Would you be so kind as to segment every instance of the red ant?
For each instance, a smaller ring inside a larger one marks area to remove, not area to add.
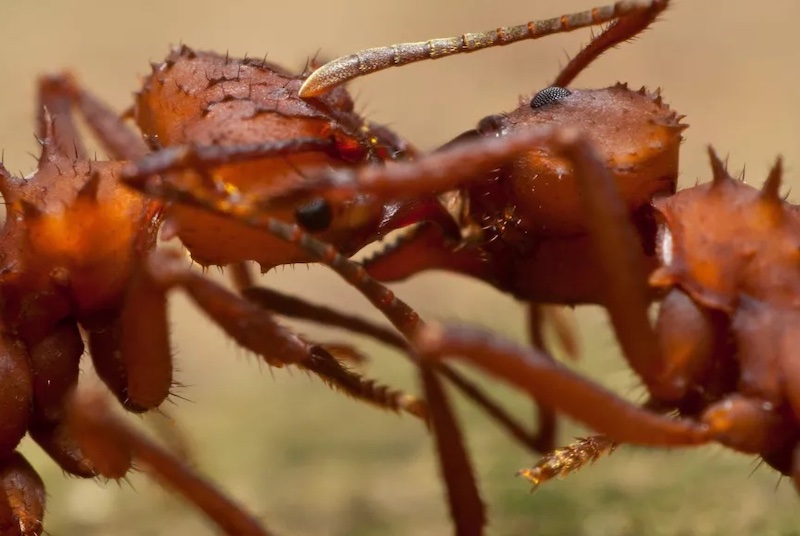
[[[353,111],[353,102],[342,87],[308,104],[296,94],[308,73],[293,76],[272,64],[260,60],[238,59],[182,47],[157,66],[145,81],[131,114],[151,145],[164,147],[132,163],[125,171],[129,180],[159,174],[187,185],[224,191],[236,198],[272,198],[301,180],[306,170],[328,165],[334,169],[380,166],[383,161],[411,157],[416,153],[409,145],[386,128],[367,123]],[[286,296],[254,286],[242,262],[256,260],[264,271],[279,265],[309,261],[308,254],[269,235],[178,203],[165,206],[165,234],[178,236],[199,264],[233,265],[237,283],[248,301],[268,310],[329,324],[333,322],[352,331],[364,331],[396,346],[405,344],[385,331],[357,320],[304,304],[300,313]],[[433,194],[410,200],[378,200],[366,195],[337,204],[327,203],[312,194],[287,207],[268,212],[272,217],[295,222],[348,256],[392,230],[419,221],[431,221],[449,236],[458,236],[458,227]],[[510,431],[514,437],[540,452],[552,447],[552,440],[542,443],[463,376],[446,366],[438,371]],[[254,349],[244,333],[233,336],[246,347]],[[215,316],[215,320],[234,329],[236,322]],[[415,401],[411,401],[410,411],[419,412]]]
[[[656,355],[672,385],[668,396],[653,397],[650,406],[704,422],[721,430],[716,440],[741,453],[756,454],[781,474],[791,476],[800,492],[800,424],[797,419],[800,399],[790,379],[795,377],[792,358],[796,302],[797,266],[800,249],[800,223],[797,207],[782,200],[779,194],[783,165],[779,158],[760,191],[731,177],[713,150],[709,150],[713,175],[712,182],[682,190],[672,197],[657,200],[659,268],[650,275],[650,285],[664,295],[654,330],[661,353]],[[617,443],[610,438],[601,436],[577,443],[546,458],[525,474],[537,485],[557,474],[569,474],[584,465],[584,451],[613,449]]]
[[[292,75],[275,65],[261,60],[237,59],[213,53],[194,51],[185,46],[172,52],[163,63],[152,66],[153,72],[144,82],[131,114],[151,147],[166,146],[139,159],[134,168],[144,173],[169,172],[189,184],[202,184],[232,193],[269,192],[295,177],[302,167],[313,164],[352,165],[411,151],[404,142],[382,127],[369,125],[353,112],[351,100],[344,90],[333,93],[315,109],[291,95],[304,77]],[[169,341],[163,330],[166,292],[175,285],[184,289],[200,307],[229,333],[239,344],[265,357],[270,364],[309,359],[307,364],[332,383],[353,395],[422,415],[418,402],[369,382],[362,381],[338,367],[338,380],[331,375],[337,367],[331,357],[320,356],[320,349],[288,341],[291,336],[271,319],[271,313],[181,266],[178,255],[158,251],[145,260],[139,289],[161,313],[142,320],[160,337],[151,337],[148,353],[168,363]],[[307,260],[303,252],[264,235],[181,206],[165,205],[163,235],[177,235],[195,259],[203,266],[255,260],[266,270],[279,265]],[[360,202],[346,204],[331,212],[321,211],[311,201],[292,209],[295,218],[313,227],[328,226],[326,237],[344,248],[358,248],[401,222],[411,204],[391,203],[378,207]],[[77,104],[93,98],[73,82],[69,90]],[[249,285],[250,277],[240,264],[237,271],[240,286]],[[156,407],[164,398],[153,397],[146,407]],[[244,321],[262,326],[258,336]],[[329,223],[333,213],[339,216],[336,226]],[[279,212],[277,216],[293,219],[292,213]]]
[[[515,180],[522,184],[540,171],[530,163],[550,163],[555,174],[581,194],[573,221],[557,222],[553,240],[576,240],[591,248],[561,255],[591,263],[593,282],[577,299],[573,290],[565,303],[597,300],[608,308],[629,360],[654,394],[665,399],[675,395],[676,385],[664,362],[651,360],[659,351],[645,312],[652,296],[646,285],[646,264],[654,262],[644,246],[655,243],[652,212],[642,218],[640,211],[648,212],[653,196],[674,193],[677,166],[677,149],[683,127],[674,113],[663,108],[659,98],[617,86],[596,93],[553,89],[540,93],[520,113],[555,117],[572,102],[591,108],[592,102],[629,106],[646,116],[619,123],[616,131],[622,150],[611,139],[600,143],[585,126],[588,117],[573,113],[570,121],[532,128],[511,114],[485,122],[484,137],[478,129],[435,153],[412,162],[329,173],[288,190],[284,198],[293,199],[297,192],[319,195],[320,187],[333,186],[323,193],[329,202],[341,202],[354,192],[394,199],[405,199],[476,183],[468,188],[470,206],[502,201],[509,192],[526,192],[522,186],[514,190]],[[505,357],[506,347],[484,344],[484,340],[462,330],[456,332],[423,326],[417,314],[334,249],[295,227],[284,224],[264,212],[265,204],[280,202],[274,198],[233,196],[219,190],[192,188],[175,181],[129,178],[130,183],[151,195],[202,209],[274,235],[306,249],[362,291],[428,359],[443,353],[465,353],[474,359],[482,351],[490,351],[492,358],[478,361],[500,377],[526,386],[538,400],[620,440],[643,444],[695,445],[719,438],[727,431],[718,422],[704,423],[673,419],[631,404],[563,368],[533,348],[526,355],[530,361],[519,365]],[[479,534],[484,521],[483,509],[456,423],[434,372],[437,364],[418,362],[449,495],[451,511],[459,534]],[[577,72],[608,47],[626,39],[647,27],[666,6],[666,2],[652,2],[629,13],[590,44],[564,71]],[[527,224],[520,214],[516,236],[500,237],[508,255],[515,252],[524,256],[511,258],[531,261],[520,242],[528,236],[544,241],[551,235],[536,236],[546,221],[533,219]],[[627,191],[619,185],[631,171],[641,182]],[[413,239],[436,237],[436,228],[428,224]],[[476,265],[495,261],[468,251],[467,258]],[[458,258],[459,249],[440,238],[444,251]],[[480,241],[481,253],[491,252],[496,239]],[[474,245],[465,241],[455,245],[466,250]],[[634,199],[634,211],[620,189]],[[495,276],[493,282],[502,288],[503,279]],[[490,200],[473,199],[476,191]],[[520,293],[524,286],[505,288]],[[461,270],[478,276],[487,272]],[[644,148],[631,142],[645,140]],[[540,299],[532,292],[527,299]],[[510,126],[524,126],[514,132]]]
[[[158,204],[124,187],[117,179],[123,162],[94,162],[87,158],[72,121],[69,101],[58,91],[54,79],[43,79],[39,86],[39,115],[37,133],[42,145],[37,170],[26,178],[14,177],[0,166],[0,189],[6,204],[6,221],[0,233],[0,295],[2,299],[2,351],[4,358],[1,446],[4,497],[0,519],[3,534],[41,534],[45,495],[42,480],[15,450],[26,431],[62,469],[79,477],[96,476],[95,465],[82,454],[64,414],[64,398],[78,381],[80,359],[84,349],[79,324],[87,333],[96,370],[119,374],[125,367],[120,361],[119,348],[102,336],[108,325],[119,320],[124,295],[138,256],[154,246]],[[145,154],[147,149],[138,137],[120,129],[108,138],[120,148],[119,157],[131,159]],[[104,129],[116,120],[100,111],[98,124]],[[130,370],[147,363],[130,363]]]
[[[289,206],[300,217],[302,208],[313,207],[308,218],[297,218],[298,223],[327,241],[346,218],[339,215],[354,204],[367,212],[399,215],[396,204],[416,192],[411,208],[385,230],[419,221],[434,222],[390,253],[386,252],[366,264],[371,273],[384,280],[395,280],[427,268],[445,268],[477,276],[530,301],[574,303],[596,301],[600,282],[572,269],[592,266],[586,259],[586,238],[578,216],[563,218],[560,214],[577,214],[577,208],[569,197],[575,193],[568,177],[557,177],[564,163],[544,155],[530,165],[539,170],[551,168],[550,179],[540,175],[535,196],[526,190],[525,182],[507,181],[508,187],[485,186],[487,181],[464,195],[460,234],[470,238],[462,241],[438,203],[433,203],[431,193],[446,189],[447,185],[427,184],[413,193],[403,186],[386,193],[321,199],[311,187]],[[198,78],[196,53],[185,53],[156,68],[133,113],[146,135],[168,147],[133,165],[128,175],[132,180],[145,174],[188,169],[191,175],[203,170],[201,182],[216,188],[234,188],[238,194],[268,201],[280,196],[282,190],[292,191],[306,182],[294,173],[285,177],[269,168],[261,170],[261,176],[270,176],[269,186],[262,182],[242,189],[256,166],[251,159],[284,148],[273,143],[247,146],[236,145],[252,139],[252,129],[237,126],[220,129],[212,119],[231,120],[220,111],[214,118],[197,109],[226,99],[238,106],[260,94],[247,88],[247,69],[230,65],[226,76],[206,67],[206,78],[231,85],[228,89],[200,80],[190,84],[181,78],[186,71]],[[507,116],[517,127],[529,122],[580,121],[614,102],[626,113],[663,125],[639,131],[659,147],[631,158],[629,152],[640,149],[633,138],[611,137],[620,149],[609,154],[619,161],[619,178],[632,186],[625,193],[633,208],[640,209],[656,192],[674,192],[680,127],[677,117],[656,98],[617,87],[573,96],[572,115],[560,106],[556,115],[546,109],[556,95],[551,88],[533,98],[537,108],[523,106],[517,116]],[[649,6],[625,3],[491,33],[462,37],[464,51],[567,31],[618,18],[622,21],[591,44],[562,71],[555,84],[565,85],[603,51],[643,30],[666,6],[666,2],[656,2]],[[215,245],[221,233],[232,233],[237,226],[199,217],[193,209],[177,206],[171,208],[177,232],[194,256],[202,262],[228,263],[252,258],[267,267],[281,255],[264,246],[274,240],[238,228],[237,239],[221,249]],[[541,432],[532,438],[509,418],[502,418],[513,434],[538,451],[554,447],[554,421],[547,411],[541,411]],[[175,114],[159,122],[150,118],[160,112],[159,102],[192,97],[193,112]],[[459,140],[481,135],[494,136],[511,126],[499,124],[499,115],[482,120],[480,128],[460,136]],[[309,100],[309,104],[329,111],[338,109],[331,102],[335,94]],[[212,96],[183,95],[185,87],[207,87]],[[385,48],[366,55],[361,65],[375,65],[373,58],[394,49]],[[532,306],[532,332],[534,339],[540,339],[536,311]],[[346,255],[355,251],[347,242],[333,241]],[[650,224],[646,207],[637,216],[643,226]],[[435,49],[456,47],[445,40],[432,42]],[[527,222],[548,221],[547,229],[530,228]],[[241,162],[208,172],[209,168],[234,159]],[[300,90],[307,92],[317,79],[313,73]],[[363,125],[360,119],[349,117],[340,124]],[[286,152],[320,151],[300,145]],[[336,172],[348,173],[355,166],[338,166]],[[313,213],[328,215],[320,221],[310,222]],[[350,227],[343,234],[351,244],[354,233]],[[647,175],[654,179],[645,187],[639,177]],[[369,231],[370,241],[382,234]],[[521,213],[522,201],[531,214]],[[275,216],[288,212],[284,204]],[[521,277],[522,273],[533,273],[536,277]],[[300,104],[284,105],[289,111]],[[205,142],[224,145],[197,146]],[[189,141],[193,145],[171,146]],[[367,166],[378,171],[384,166]],[[533,289],[524,286],[535,281]]]
[[[335,206],[355,196],[370,195],[383,200],[411,199],[455,190],[460,236],[456,239],[433,223],[426,223],[402,238],[397,244],[363,263],[370,274],[382,281],[398,281],[428,269],[448,270],[478,278],[531,305],[531,340],[543,348],[538,303],[575,304],[604,302],[607,283],[596,266],[587,227],[595,224],[584,216],[570,163],[543,146],[511,157],[504,153],[496,156],[484,150],[428,165],[374,167],[334,171],[298,182],[279,197],[289,200],[318,194]],[[343,80],[396,65],[461,53],[573,29],[596,22],[620,17],[564,67],[550,87],[542,90],[511,113],[489,116],[479,121],[477,128],[458,136],[440,151],[473,139],[502,138],[519,129],[555,125],[580,129],[592,138],[615,179],[640,236],[632,245],[649,271],[657,266],[652,198],[675,193],[682,130],[681,117],[663,103],[659,92],[633,91],[620,84],[600,90],[566,89],[573,79],[607,49],[634,37],[650,25],[669,6],[666,0],[644,2],[622,2],[580,13],[507,29],[426,42],[369,49],[329,63],[311,74],[299,91],[311,101]],[[554,447],[554,420],[544,408],[540,410],[542,425],[536,446]],[[635,343],[630,334],[621,343],[630,350]],[[646,365],[644,361],[633,365],[641,373]],[[280,207],[280,198],[266,201]]]
[[[526,188],[514,186],[515,172],[533,159],[510,135],[502,144],[477,143],[391,170],[363,170],[357,174],[333,173],[303,185],[298,191],[329,186],[328,196],[338,200],[355,192],[399,196],[439,188],[460,188],[468,195],[470,217],[477,198],[479,222],[492,221],[486,216],[499,215],[504,223],[481,226],[492,235],[477,248],[485,257],[461,253],[475,247],[468,241],[448,245],[430,225],[388,254],[366,264],[372,274],[389,281],[410,275],[395,270],[394,256],[418,255],[411,273],[433,266],[476,275],[517,296],[581,302],[584,296],[607,306],[628,362],[645,382],[652,399],[643,409],[620,405],[617,411],[596,411],[594,426],[618,441],[623,436],[636,443],[670,446],[717,441],[741,452],[755,453],[800,485],[798,398],[792,385],[780,379],[793,377],[791,350],[795,276],[793,268],[798,252],[796,209],[779,200],[780,162],[772,171],[761,192],[732,179],[712,151],[713,182],[669,197],[669,188],[644,201],[645,219],[625,219],[626,207],[614,199],[606,175],[613,166],[605,156],[606,147],[619,148],[600,127],[578,133],[566,129],[540,138],[558,155],[569,155],[578,174],[596,180],[607,192],[592,194],[588,184],[579,189],[580,210],[565,210],[566,217],[582,212],[594,248],[581,248],[576,256],[585,262],[560,265],[561,270],[536,272],[534,263],[519,265],[519,253],[500,255],[492,242],[510,242],[513,249],[551,220],[514,218],[517,232],[507,239],[509,212],[502,203],[487,204],[504,195],[514,203],[514,214],[528,208]],[[544,402],[586,422],[588,412],[601,405],[599,393],[584,381],[542,362],[537,351],[514,347],[487,334],[462,328],[426,328],[416,338],[420,352],[430,356],[456,355],[517,386]],[[545,479],[562,470],[577,467],[615,444],[583,441],[567,454],[590,454],[576,461],[556,455],[539,466]],[[557,101],[559,118],[570,106],[571,93],[556,87],[536,96]],[[519,122],[512,115],[489,119],[490,134],[502,136]],[[618,245],[639,243],[642,239],[650,258],[647,268]],[[645,308],[653,295],[664,297],[655,331],[650,325]],[[331,64],[331,70],[355,74],[351,66],[374,53],[360,53]],[[672,411],[687,419],[686,425],[664,426],[657,414]],[[673,144],[660,142],[653,136],[640,136],[650,148]],[[323,71],[317,78],[335,83],[338,75]],[[479,165],[490,171],[490,180],[473,173]],[[618,180],[622,200],[629,201]],[[655,267],[648,284],[644,275]],[[675,121],[670,127],[678,131],[683,128]],[[614,126],[613,116],[603,119]],[[578,277],[570,268],[585,272]]]
[[[132,453],[118,455],[91,449],[95,434],[81,434],[85,412],[68,417],[65,410],[68,394],[77,385],[84,344],[80,329],[84,330],[95,371],[128,411],[143,412],[158,407],[173,389],[173,369],[167,329],[166,293],[170,286],[182,285],[235,339],[276,366],[291,364],[312,372],[351,396],[390,410],[403,410],[425,420],[425,406],[420,400],[369,381],[346,368],[337,357],[353,354],[349,349],[311,343],[277,323],[269,312],[184,267],[178,253],[154,250],[163,208],[161,202],[147,199],[119,183],[119,175],[129,161],[146,156],[150,150],[139,135],[127,128],[116,114],[65,76],[52,76],[40,81],[38,135],[42,145],[37,170],[26,178],[14,177],[0,166],[0,191],[5,199],[7,218],[0,234],[0,280],[2,345],[6,373],[0,403],[3,413],[0,435],[0,472],[7,501],[0,501],[0,531],[11,534],[38,535],[43,529],[45,487],[33,468],[14,450],[26,432],[68,473],[83,477],[106,476],[120,479],[131,467]],[[113,158],[110,162],[89,160],[73,120],[73,110],[76,105]],[[180,470],[171,482],[194,501],[201,502],[209,492],[207,485],[187,485]],[[222,522],[238,516],[232,511]]]
[[[8,389],[6,450],[11,453],[26,430],[68,472],[81,476],[123,477],[140,451],[105,456],[92,446],[97,433],[83,433],[92,417],[80,409],[65,421],[64,404],[68,391],[75,386],[83,343],[77,326],[84,328],[96,372],[123,405],[131,411],[142,412],[159,406],[174,385],[166,319],[166,293],[171,286],[182,286],[198,304],[240,344],[262,355],[271,365],[297,364],[362,400],[425,417],[424,406],[414,398],[384,388],[345,370],[324,346],[309,343],[275,323],[270,312],[286,304],[279,296],[250,289],[245,300],[184,267],[178,255],[155,250],[155,235],[163,217],[202,263],[226,263],[254,259],[266,267],[309,259],[300,247],[281,248],[265,233],[250,233],[245,226],[192,213],[191,208],[145,200],[118,185],[116,179],[126,161],[137,160],[136,170],[145,173],[188,170],[181,180],[234,194],[264,193],[297,176],[297,168],[332,161],[340,165],[371,164],[411,148],[383,128],[369,126],[352,113],[352,103],[342,90],[310,107],[291,95],[302,80],[268,64],[191,51],[184,47],[156,69],[138,98],[134,113],[151,146],[123,125],[116,115],[67,75],[42,81],[40,131],[43,147],[39,170],[23,182],[2,171],[9,217],[3,230],[3,315],[9,349],[19,370],[12,375],[19,392]],[[451,219],[431,197],[430,201],[343,204],[334,211],[313,201],[293,208],[293,217],[346,250],[354,250],[407,220],[416,221],[422,214],[446,228]],[[40,479],[21,457],[9,458],[8,494],[21,494],[25,499],[12,503],[2,522],[33,535],[42,531],[44,491]],[[114,161],[89,162],[73,122],[72,107],[80,111]],[[447,366],[436,369],[484,404],[500,419],[504,415]],[[166,477],[193,501],[200,501],[208,489],[182,484],[182,476]],[[321,309],[312,307],[302,314],[319,317]],[[275,129],[282,129],[288,140],[275,139]],[[336,320],[349,327],[353,320],[339,315]],[[21,399],[33,403],[33,417],[26,406]],[[170,145],[150,154],[152,146]],[[213,241],[219,231],[228,239]],[[231,523],[223,511],[221,524]],[[200,234],[210,240],[194,242]],[[272,134],[269,141],[253,141]],[[32,371],[22,365],[31,360]]]
[[[348,170],[363,165],[380,167],[382,161],[413,156],[414,150],[387,129],[368,124],[353,112],[352,100],[341,88],[308,104],[296,95],[305,76],[289,75],[275,65],[252,59],[237,59],[182,47],[160,65],[154,65],[131,114],[156,151],[131,164],[125,173],[131,180],[159,173],[190,186],[223,190],[237,197],[271,199],[301,181],[304,171],[322,165]],[[331,204],[312,194],[269,213],[278,218],[295,222],[349,255],[392,230],[419,221],[431,221],[451,239],[459,235],[458,227],[433,194],[407,201],[376,199],[369,195]],[[199,264],[234,265],[237,282],[247,298],[274,312],[279,303],[286,305],[286,297],[254,287],[241,262],[253,260],[261,265],[263,271],[278,265],[309,261],[302,249],[286,245],[265,234],[179,204],[166,206],[164,230],[168,236],[177,235]],[[552,434],[532,435],[456,371],[445,367],[440,372],[499,421],[514,437],[540,452],[553,447]],[[337,317],[340,324],[353,331],[357,327],[353,320]],[[304,318],[320,321],[320,311],[304,311]],[[600,20],[582,21],[583,26]]]

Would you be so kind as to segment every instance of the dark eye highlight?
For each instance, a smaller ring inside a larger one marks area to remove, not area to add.
[[[295,211],[295,216],[297,223],[307,231],[312,233],[321,232],[326,230],[331,226],[333,216],[331,208],[327,201],[321,198],[317,198],[299,207]]]

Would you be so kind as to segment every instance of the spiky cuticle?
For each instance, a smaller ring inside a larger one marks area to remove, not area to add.
[[[780,204],[781,200],[780,192],[780,188],[782,180],[783,168],[783,162],[781,157],[778,157],[766,180],[762,188],[762,198],[772,203]]]
[[[713,147],[709,146],[708,149],[708,153],[712,170],[712,182],[713,186],[718,186],[724,184],[732,179],[727,170],[727,166],[717,154]]]

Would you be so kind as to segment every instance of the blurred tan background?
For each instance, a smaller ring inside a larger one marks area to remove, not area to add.
[[[418,423],[355,404],[302,374],[268,370],[238,348],[176,294],[171,315],[183,397],[168,408],[188,436],[200,467],[281,535],[448,534],[448,520],[429,441]],[[591,7],[599,0],[482,1],[410,0],[399,2],[319,1],[292,2],[246,1],[141,2],[1,0],[0,5],[0,76],[0,141],[8,168],[28,173],[34,166],[34,86],[39,73],[71,68],[85,84],[120,111],[128,106],[149,61],[160,61],[174,44],[262,57],[300,71],[309,55],[332,57],[366,47],[488,29]],[[790,180],[800,180],[800,101],[797,97],[796,23],[800,5],[793,0],[759,3],[741,0],[676,0],[662,21],[638,40],[606,55],[574,84],[594,88],[619,81],[664,88],[665,98],[691,123],[682,152],[682,185],[708,178],[705,146],[712,142],[736,170],[747,164],[749,182],[760,183],[777,154],[784,154]],[[751,460],[710,446],[693,452],[656,452],[625,448],[575,477],[545,486],[533,495],[513,473],[534,461],[469,406],[461,412],[489,508],[492,534],[681,535],[800,534],[799,501],[790,483]],[[380,73],[350,85],[362,110],[373,120],[388,123],[422,148],[432,148],[475,124],[482,116],[515,107],[519,96],[540,90],[588,37],[588,31]],[[214,534],[204,518],[137,474],[121,486],[68,479],[32,445],[24,448],[46,479],[51,498],[46,526],[52,535]],[[522,341],[523,311],[511,300],[473,282],[430,273],[396,289],[428,318],[460,319],[484,325]],[[585,345],[581,369],[632,398],[642,394],[617,353],[603,315],[591,310],[577,314]],[[352,310],[375,316],[364,301],[324,270],[297,267],[266,274],[265,282],[324,302],[352,304]],[[357,342],[374,357],[369,373],[413,390],[413,374],[401,359],[368,342]],[[493,385],[523,416],[529,408],[525,399]],[[326,339],[343,337],[303,326],[304,332]],[[563,432],[564,441],[583,431],[571,428]]]

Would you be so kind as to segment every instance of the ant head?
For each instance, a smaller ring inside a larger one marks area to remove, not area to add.
[[[604,166],[614,175],[621,194],[632,212],[649,203],[655,194],[674,193],[677,181],[679,148],[683,126],[680,117],[661,101],[660,94],[629,90],[624,84],[598,90],[572,90],[560,87],[549,87],[522,101],[518,109],[510,113],[485,118],[478,125],[477,132],[486,136],[501,136],[515,131],[539,126],[562,127],[584,131],[592,139]],[[535,147],[497,172],[504,181],[507,199],[513,202],[520,229],[538,234],[565,235],[582,232],[586,225],[580,206],[579,192],[575,188],[572,165],[545,146]]]

